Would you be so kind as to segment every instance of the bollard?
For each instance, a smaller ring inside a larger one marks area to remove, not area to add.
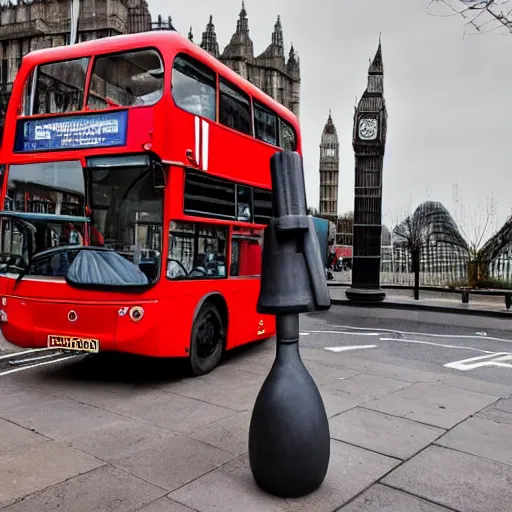
[[[512,294],[510,293],[506,293],[505,296],[505,305],[507,310],[509,310],[512,304]]]
[[[265,230],[261,282],[258,309],[260,313],[276,315],[277,336],[275,361],[257,397],[252,414],[249,432],[249,459],[252,472],[258,487],[271,494],[285,498],[299,497],[311,493],[321,485],[327,472],[330,455],[330,436],[328,420],[322,398],[315,382],[302,362],[299,351],[299,313],[330,308],[330,300],[317,236],[312,217],[306,216],[306,201],[302,160],[297,152],[278,152],[271,159],[273,217]]]
[[[463,290],[462,293],[462,303],[464,304],[468,304],[469,302],[469,291],[465,290]]]

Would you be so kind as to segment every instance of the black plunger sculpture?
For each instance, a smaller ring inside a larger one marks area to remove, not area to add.
[[[272,495],[289,498],[304,496],[319,488],[325,477],[330,459],[330,431],[324,404],[316,384],[301,360],[299,352],[299,313],[330,308],[330,299],[318,240],[313,221],[306,213],[306,200],[302,159],[297,152],[278,152],[270,160],[273,191],[273,217],[265,230],[260,294],[257,308],[259,313],[276,315],[277,331],[277,343],[276,358],[255,402],[249,430],[249,456],[251,469],[258,486]]]

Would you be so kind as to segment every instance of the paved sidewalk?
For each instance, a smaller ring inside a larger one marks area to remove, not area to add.
[[[137,512],[331,512],[337,510],[344,512],[509,512],[512,496],[512,385],[504,386],[436,370],[433,366],[421,371],[364,359],[364,354],[335,354],[316,349],[302,348],[303,360],[320,386],[330,421],[332,442],[329,472],[323,486],[315,493],[299,500],[282,500],[264,494],[255,486],[248,463],[247,444],[250,410],[273,360],[276,345],[271,340],[234,355],[210,375],[194,379],[181,377],[166,365],[127,360],[94,360],[84,358],[2,377],[0,400],[0,508],[2,512]]]
[[[425,291],[420,291],[419,300],[415,300],[413,294],[413,290],[384,289],[386,296],[385,300],[380,303],[368,304],[368,306],[375,307],[424,310],[431,311],[465,314],[472,314],[486,316],[494,316],[502,318],[512,317],[512,310],[507,310],[505,306],[504,297],[500,296],[470,295],[469,304],[463,304],[461,300],[461,295],[456,293]],[[355,304],[346,298],[345,291],[350,288],[348,286],[330,285],[329,290],[333,304],[340,305],[350,305]]]

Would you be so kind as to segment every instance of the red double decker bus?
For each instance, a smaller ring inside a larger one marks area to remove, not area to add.
[[[29,53],[23,61],[15,82],[6,117],[1,152],[3,210],[0,214],[0,326],[7,341],[26,348],[58,348],[89,352],[117,351],[151,356],[188,358],[194,374],[210,372],[219,362],[223,351],[275,334],[275,318],[257,314],[263,230],[272,214],[269,158],[279,149],[302,151],[298,121],[292,113],[190,41],[171,31],[113,37]]]

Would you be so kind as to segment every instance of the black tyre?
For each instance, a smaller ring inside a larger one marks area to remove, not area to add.
[[[206,374],[213,370],[219,363],[222,356],[226,334],[226,327],[221,315],[216,306],[209,301],[203,304],[194,322],[191,339],[190,352],[190,366],[193,374],[197,376]]]

